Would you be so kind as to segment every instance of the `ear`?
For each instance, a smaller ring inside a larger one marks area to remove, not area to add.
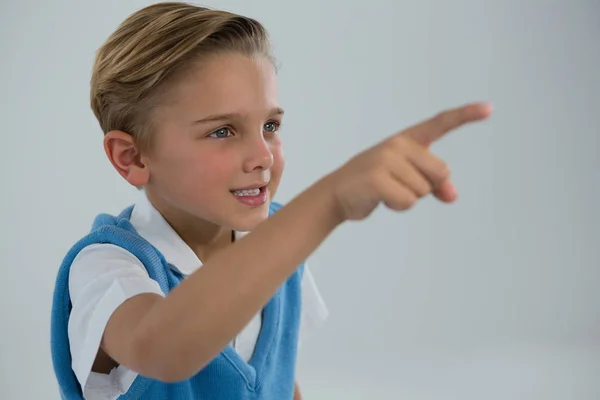
[[[147,166],[143,163],[141,154],[135,145],[133,137],[131,135],[121,131],[109,131],[104,138],[104,148],[107,156],[114,167],[131,185],[138,187],[143,187],[148,183],[150,174]]]

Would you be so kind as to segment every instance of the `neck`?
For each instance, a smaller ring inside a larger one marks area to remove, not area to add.
[[[214,254],[218,251],[230,245],[234,238],[234,232],[230,229],[226,229],[209,221],[198,218],[188,213],[173,208],[152,197],[148,193],[148,198],[153,205],[182,239],[194,252],[203,263]]]

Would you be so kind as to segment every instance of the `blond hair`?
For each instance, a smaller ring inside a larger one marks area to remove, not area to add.
[[[151,111],[158,104],[162,94],[176,78],[186,71],[189,66],[216,54],[237,53],[249,56],[265,56],[274,63],[268,35],[264,27],[256,20],[229,12],[210,9],[180,2],[166,2],[148,6],[130,15],[107,40],[97,52],[91,79],[91,107],[104,133],[114,130],[124,131],[132,135],[138,147],[143,150],[151,149],[152,124]]]

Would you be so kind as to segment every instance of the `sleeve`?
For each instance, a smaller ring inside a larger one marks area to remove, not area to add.
[[[302,306],[299,339],[299,348],[323,325],[328,318],[329,314],[328,310],[316,284],[313,275],[306,265],[301,282],[302,298]]]
[[[128,251],[112,244],[95,244],[86,247],[81,251],[72,263],[69,276],[69,288],[72,310],[69,318],[68,331],[72,361],[72,368],[85,394],[85,389],[89,382],[92,368],[107,322],[114,311],[128,299],[142,293],[153,293],[164,296],[157,282],[151,279],[141,261]],[[137,375],[120,367],[118,372],[127,377],[127,382],[120,382],[119,377],[111,373],[110,380],[113,386],[125,393]],[[104,377],[94,373],[91,380],[105,387],[107,382],[98,382]]]

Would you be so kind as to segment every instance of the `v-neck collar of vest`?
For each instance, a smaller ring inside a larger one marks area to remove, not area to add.
[[[280,318],[280,291],[277,291],[264,308],[262,312],[262,323],[253,354],[247,363],[230,344],[220,353],[219,357],[224,357],[242,376],[250,389],[255,390],[259,389],[262,381],[262,375],[265,369],[265,365],[272,351],[277,334],[280,328],[279,324]]]

